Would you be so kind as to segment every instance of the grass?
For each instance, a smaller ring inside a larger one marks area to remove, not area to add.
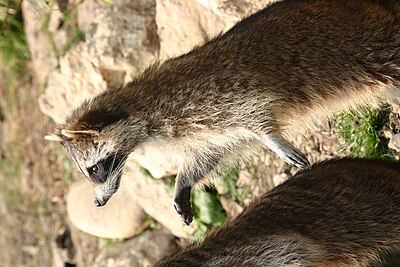
[[[7,181],[0,182],[0,194],[2,194],[7,208],[11,210],[18,210],[22,206],[24,199],[23,194],[19,191],[21,181],[20,178],[20,155],[14,151],[11,151],[11,153],[5,153],[6,148],[0,147],[0,153],[4,155],[0,160],[0,169],[2,173]]]
[[[387,108],[381,110],[377,109],[361,108],[359,111],[342,114],[336,119],[335,124],[337,130],[338,136],[342,139],[343,143],[338,148],[339,152],[356,157],[369,158],[390,158],[394,157],[394,152],[388,148],[388,144],[389,140],[382,135],[383,129],[388,121],[388,112]]]
[[[15,76],[17,76],[25,70],[26,63],[30,58],[29,50],[26,43],[21,8],[21,0],[10,0],[8,1],[0,0],[0,57],[3,64],[1,71],[4,74],[8,74],[5,76],[7,85],[13,80],[18,78]]]
[[[0,107],[2,111],[3,120],[13,115],[13,108],[18,101],[19,92],[15,88],[16,81],[20,79],[25,71],[27,62],[30,58],[29,51],[26,42],[21,7],[21,1],[12,0],[8,1],[0,0],[0,62],[3,63],[0,72],[4,80],[0,91]],[[22,205],[23,199],[23,194],[18,190],[20,186],[20,167],[22,156],[17,150],[11,150],[0,144],[0,169],[7,179],[7,183],[0,183],[0,190],[3,194],[4,199],[7,207],[13,210],[17,209]]]

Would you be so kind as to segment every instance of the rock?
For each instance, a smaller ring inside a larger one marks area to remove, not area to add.
[[[236,217],[243,212],[243,207],[234,201],[224,196],[221,196],[220,200],[222,206],[226,212],[229,218],[234,218]]]
[[[56,68],[58,64],[57,56],[51,45],[47,36],[43,30],[40,22],[43,18],[42,15],[47,6],[42,5],[40,1],[36,1],[22,0],[22,9],[24,21],[24,25],[26,36],[27,41],[31,55],[32,61],[34,68],[35,75],[37,79],[40,84],[44,84],[52,70]]]
[[[201,44],[210,39],[221,31],[227,28],[226,22],[211,9],[209,9],[201,4],[200,1],[190,0],[157,0],[157,6],[156,21],[158,26],[158,33],[160,41],[160,59],[166,59],[187,52],[196,45]]]
[[[98,1],[88,0],[79,11],[78,20],[86,35],[86,41],[80,43],[65,54],[60,60],[60,68],[54,69],[49,76],[47,89],[38,101],[43,112],[53,118],[58,123],[62,123],[67,115],[85,99],[109,88],[119,87],[129,81],[157,59],[158,51],[158,41],[155,22],[155,2],[142,0],[138,1],[122,0],[107,4]],[[42,62],[47,63],[42,57]]]
[[[385,138],[390,138],[388,139],[392,138],[394,133],[393,132],[389,127],[384,127],[383,132],[383,134]]]
[[[39,97],[39,104],[42,111],[46,114],[51,114],[51,116],[57,123],[61,123],[70,112],[74,108],[80,104],[83,100],[106,89],[107,84],[99,70],[94,65],[91,61],[91,57],[88,53],[84,44],[81,43],[74,47],[64,56],[60,58],[60,68],[52,72],[48,80],[48,86],[45,92]]]
[[[125,183],[122,180],[120,188],[108,202],[104,207],[96,208],[93,202],[93,193],[92,188],[89,182],[82,179],[71,186],[67,198],[67,210],[69,218],[73,224],[79,229],[95,236],[115,239],[118,238],[128,238],[134,235],[145,219],[145,215],[141,207],[134,200]]]
[[[158,179],[167,176],[173,175],[177,173],[177,168],[174,162],[175,162],[173,156],[165,153],[161,153],[159,150],[155,149],[155,150],[150,147],[145,148],[147,149],[142,149],[131,154],[131,158],[135,160],[139,165],[148,170],[152,177]]]
[[[127,266],[134,267],[152,266],[162,258],[172,253],[178,249],[178,245],[176,244],[175,239],[172,235],[166,234],[159,231],[147,231],[139,236],[127,241],[120,243],[115,243],[106,247],[96,259],[95,263],[91,266],[98,267],[123,267]]]
[[[279,186],[277,185],[281,184],[288,179],[288,174],[284,173],[279,173],[281,174],[277,174],[273,176],[273,180],[274,186]]]
[[[143,210],[153,218],[160,223],[174,235],[178,237],[188,238],[193,231],[195,230],[193,224],[190,226],[185,226],[176,213],[173,206],[173,193],[167,193],[167,185],[164,179],[155,180],[143,174],[140,170],[140,167],[131,157],[127,159],[127,163],[122,179],[127,181],[126,183],[130,185],[131,191],[135,200],[143,209]]]
[[[50,12],[50,17],[48,25],[48,31],[51,35],[51,37],[48,37],[49,40],[52,39],[56,48],[58,52],[58,53],[62,53],[68,42],[67,32],[65,28],[61,26],[64,24],[64,15],[56,3],[54,3],[52,8]]]
[[[94,30],[94,25],[95,21],[94,10],[98,8],[99,8],[101,2],[100,1],[90,0],[86,0],[77,6],[78,12],[77,21],[79,29],[86,35],[89,36],[90,32],[90,30]]]
[[[262,8],[272,1],[270,0],[252,1],[248,0],[235,1],[213,0],[208,1],[192,0],[157,0],[156,10],[156,21],[158,26],[157,30],[160,41],[160,59],[166,59],[187,52],[195,46],[203,43],[213,38],[221,32],[225,32],[235,24],[240,19]]]
[[[88,33],[86,36],[86,44],[90,55],[97,61],[96,65],[106,78],[108,76],[109,87],[118,87],[130,81],[157,59],[159,42],[156,31],[155,16],[155,1],[143,0],[119,0],[109,4],[99,3],[92,5],[93,9],[86,12],[80,10],[79,17],[93,16],[93,21],[90,25]]]
[[[70,226],[71,236],[74,248],[76,252],[74,256],[74,261],[77,266],[93,266],[94,261],[101,251],[102,247],[100,239],[84,232],[75,227],[72,223]]]
[[[397,151],[398,152],[400,152],[400,133],[398,133],[394,135],[393,136],[390,140],[388,146],[388,147]]]

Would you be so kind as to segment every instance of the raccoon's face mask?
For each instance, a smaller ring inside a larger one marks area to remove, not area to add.
[[[60,130],[56,134],[52,134],[45,137],[47,140],[58,141],[64,146],[79,169],[85,176],[93,186],[95,197],[94,202],[97,207],[105,205],[112,195],[118,190],[120,182],[122,171],[124,167],[126,159],[128,155],[123,153],[119,153],[110,142],[99,142],[99,132],[91,130],[80,131]]]

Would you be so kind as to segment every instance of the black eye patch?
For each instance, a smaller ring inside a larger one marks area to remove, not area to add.
[[[124,159],[124,156],[117,154],[113,154],[102,160],[101,160],[94,165],[88,168],[87,169],[88,172],[92,181],[96,183],[103,183],[107,180],[108,176],[122,164],[122,160]]]

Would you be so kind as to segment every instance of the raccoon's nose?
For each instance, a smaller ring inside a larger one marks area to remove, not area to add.
[[[95,206],[98,207],[104,206],[107,202],[108,201],[102,201],[98,199],[95,199],[94,202]]]

